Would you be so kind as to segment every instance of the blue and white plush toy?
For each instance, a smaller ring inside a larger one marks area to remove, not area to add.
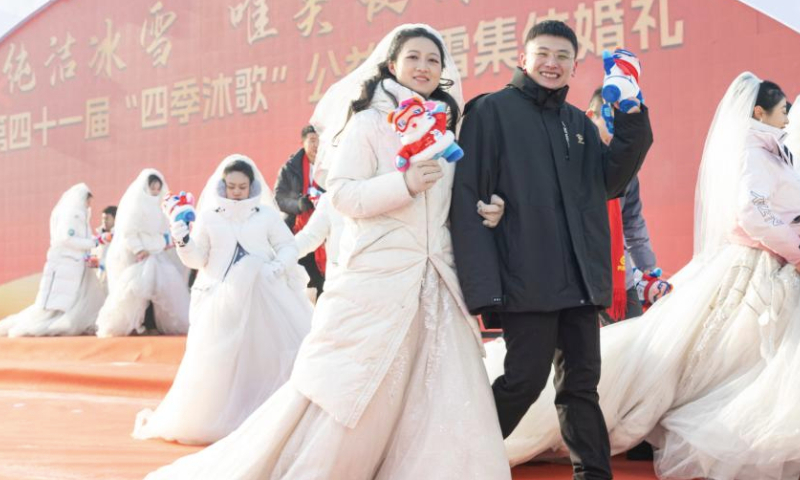
[[[196,220],[195,201],[194,196],[188,192],[181,191],[177,196],[168,191],[161,204],[162,210],[168,218],[170,223],[183,222],[188,226]],[[165,240],[169,246],[169,234],[165,234]],[[184,245],[188,240],[188,236],[183,239]]]
[[[638,58],[632,52],[618,47],[613,53],[608,51],[603,51],[604,78],[602,92],[602,96],[605,102],[601,110],[602,115],[606,123],[609,133],[613,134],[613,113],[610,105],[620,101],[619,107],[622,112],[627,112],[638,105],[630,98],[637,98],[643,104],[643,96],[639,84],[639,79],[641,72],[641,66]]]

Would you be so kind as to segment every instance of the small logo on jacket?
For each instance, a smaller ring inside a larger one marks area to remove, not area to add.
[[[582,134],[576,134],[577,142],[579,144],[583,145],[584,143],[584,138]]]

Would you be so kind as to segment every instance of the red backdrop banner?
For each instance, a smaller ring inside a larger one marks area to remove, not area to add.
[[[94,222],[104,206],[115,204],[142,167],[160,168],[173,188],[197,192],[223,156],[236,152],[253,157],[271,183],[285,159],[300,146],[299,133],[325,89],[358,65],[389,30],[403,22],[424,22],[440,29],[461,70],[467,98],[503,87],[510,78],[527,29],[542,19],[562,19],[574,27],[580,39],[579,64],[568,100],[582,109],[602,79],[601,50],[621,45],[639,53],[643,64],[642,87],[652,114],[655,142],[641,175],[645,213],[661,265],[671,274],[691,256],[694,187],[705,135],[717,103],[732,79],[744,69],[780,83],[793,99],[800,76],[800,35],[741,3],[728,0],[518,0],[208,0],[204,1],[152,0],[106,1],[96,0],[56,0],[0,41],[0,179],[0,284],[39,272],[49,243],[48,214],[62,192],[74,183],[85,181],[94,191]]]

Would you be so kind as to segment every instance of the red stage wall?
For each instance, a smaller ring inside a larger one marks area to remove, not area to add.
[[[463,71],[466,98],[503,87],[511,75],[524,34],[532,23],[547,17],[568,20],[581,37],[581,60],[568,100],[582,108],[603,77],[598,53],[619,44],[640,53],[643,64],[642,86],[652,113],[655,143],[641,174],[644,208],[660,264],[671,274],[691,256],[694,185],[704,138],[715,108],[729,82],[744,69],[780,83],[793,99],[798,90],[800,35],[733,0],[517,0],[258,0],[154,1],[56,0],[0,41],[0,179],[0,284],[39,272],[49,242],[48,214],[62,192],[72,184],[85,180],[94,191],[94,223],[105,205],[116,204],[128,184],[144,166],[164,171],[171,188],[197,191],[222,157],[237,151],[252,157],[272,183],[279,167],[299,145],[299,130],[307,122],[320,92],[363,60],[370,47],[392,28],[403,22],[426,22],[442,30]]]

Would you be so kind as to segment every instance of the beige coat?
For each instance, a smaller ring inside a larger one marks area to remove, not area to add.
[[[352,116],[336,150],[327,182],[332,203],[345,217],[339,256],[341,271],[325,288],[325,292],[317,304],[311,332],[300,349],[291,381],[299,391],[345,426],[354,427],[392,363],[411,323],[418,311],[424,271],[428,262],[433,265],[460,307],[460,311],[452,312],[468,322],[482,351],[482,345],[476,320],[467,311],[456,275],[448,219],[455,166],[440,159],[445,175],[433,188],[415,197],[409,194],[403,176],[394,166],[395,156],[402,146],[399,138],[387,122],[387,114],[395,107],[390,98],[378,86],[371,108]],[[387,79],[383,86],[401,101],[410,96],[413,92]]]

